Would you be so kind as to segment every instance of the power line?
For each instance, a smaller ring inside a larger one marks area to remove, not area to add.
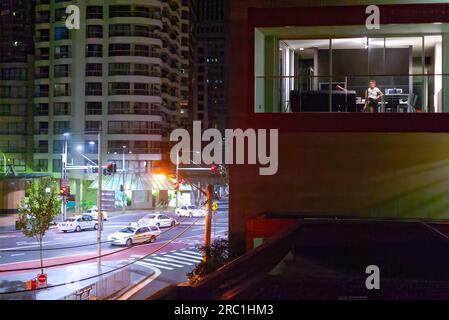
[[[161,246],[155,250],[142,257],[117,268],[92,276],[77,280],[76,282],[80,282],[92,279],[101,276],[120,270],[129,266],[137,262],[142,260],[164,248],[166,246],[181,236],[195,224],[199,219],[198,217],[196,220],[180,233]],[[38,288],[30,290],[20,290],[9,292],[1,292],[0,295],[24,293],[43,290],[50,289],[66,285],[72,284],[76,281],[64,283],[54,285],[44,288]],[[132,248],[131,247],[118,251],[113,252],[116,253],[128,249]],[[169,230],[173,228],[172,226]]]

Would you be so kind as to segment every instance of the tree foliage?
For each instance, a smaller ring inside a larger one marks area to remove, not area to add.
[[[26,191],[26,196],[22,201],[19,210],[18,228],[22,231],[25,236],[34,238],[39,242],[41,258],[41,270],[43,274],[42,242],[46,232],[52,224],[54,217],[58,215],[60,211],[58,204],[58,187],[54,180],[50,178],[42,178],[40,179],[35,179],[28,184]]]
[[[206,254],[206,262],[202,261],[200,264],[196,265],[192,271],[187,274],[190,284],[192,285],[196,283],[206,276],[212,273],[226,264],[230,260],[229,249],[229,243],[227,239],[219,238],[212,242],[209,248],[202,246],[198,246],[198,250],[202,255]]]

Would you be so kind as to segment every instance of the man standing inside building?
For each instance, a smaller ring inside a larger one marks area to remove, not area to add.
[[[377,111],[379,99],[383,96],[383,94],[380,89],[376,87],[376,82],[375,80],[371,80],[369,84],[369,88],[366,90],[365,97],[366,99],[364,107],[364,111],[367,112],[372,112],[370,113]]]

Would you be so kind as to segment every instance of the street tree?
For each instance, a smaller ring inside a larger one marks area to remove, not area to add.
[[[22,201],[19,208],[19,213],[18,228],[22,231],[25,236],[34,238],[39,244],[41,272],[43,274],[44,270],[43,265],[43,239],[47,231],[50,227],[53,221],[54,217],[58,215],[60,211],[58,204],[58,186],[52,178],[41,178],[33,180],[29,183],[26,189],[26,196]]]

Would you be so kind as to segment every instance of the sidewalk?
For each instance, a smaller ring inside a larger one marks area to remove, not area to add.
[[[71,265],[67,267],[49,268],[43,271],[47,274],[48,280],[48,289],[7,294],[7,292],[21,291],[25,290],[26,281],[36,278],[39,270],[18,275],[0,276],[0,300],[58,300],[62,299],[69,300],[76,300],[81,298],[75,293],[88,288],[92,297],[104,298],[110,295],[130,287],[150,274],[151,270],[142,271],[140,266],[134,265],[116,270],[120,265],[117,261],[108,261],[102,263],[100,271],[98,267],[97,263],[90,263]],[[76,281],[79,279],[85,279],[90,277],[94,278],[82,281]],[[87,297],[88,293],[87,290],[83,297]],[[103,274],[102,276],[94,277],[99,274]]]

